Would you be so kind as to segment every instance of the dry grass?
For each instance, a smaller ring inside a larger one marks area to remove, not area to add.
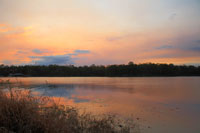
[[[0,90],[0,132],[4,132],[6,133],[10,132],[23,133],[121,133],[138,132],[136,125],[131,121],[123,121],[116,119],[116,117],[112,115],[97,116],[87,113],[79,113],[78,109],[68,106],[56,105],[50,98],[46,97],[38,97],[31,95],[31,91],[25,90],[27,91],[22,91],[22,90],[10,87],[9,81],[5,82],[1,82],[0,84],[3,89]],[[4,90],[7,88],[7,91]]]

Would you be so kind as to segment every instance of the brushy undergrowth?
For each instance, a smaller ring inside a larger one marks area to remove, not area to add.
[[[0,82],[1,89],[0,90],[0,132],[3,133],[46,133],[121,133],[138,132],[137,127],[132,121],[122,121],[116,118],[116,116],[110,115],[99,116],[95,116],[89,113],[79,113],[78,109],[72,107],[60,105],[55,104],[50,98],[46,97],[40,97],[32,95],[30,90],[25,91],[20,89],[14,88],[10,86],[9,81],[4,82]]]

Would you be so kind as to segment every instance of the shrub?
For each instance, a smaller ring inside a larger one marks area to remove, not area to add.
[[[113,115],[95,116],[89,113],[79,113],[78,109],[73,107],[60,105],[55,104],[49,97],[40,97],[32,95],[31,90],[23,90],[15,88],[8,87],[4,84],[0,84],[9,90],[1,89],[0,92],[0,132],[4,132],[29,133],[120,133],[139,132],[137,125],[132,122],[134,121],[122,121],[118,119]]]

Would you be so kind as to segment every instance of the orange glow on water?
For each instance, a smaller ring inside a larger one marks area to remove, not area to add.
[[[197,130],[198,126],[196,126],[199,121],[198,107],[195,105],[200,102],[199,95],[199,77],[173,77],[169,78],[165,77],[155,78],[89,78],[82,78],[78,77],[76,78],[22,78],[18,79],[27,86],[32,86],[32,94],[40,96],[46,96],[55,102],[52,103],[76,107],[81,111],[91,112],[95,114],[106,114],[108,113],[117,114],[121,116],[126,117],[132,118],[141,125],[144,131],[154,132],[167,131],[187,132],[191,129]],[[16,82],[16,78],[10,78],[10,82]],[[153,127],[150,129],[144,127],[148,126]],[[45,81],[49,83],[45,85]],[[4,77],[3,80],[7,80]],[[24,94],[26,94],[26,90]],[[183,126],[185,127],[183,130]]]

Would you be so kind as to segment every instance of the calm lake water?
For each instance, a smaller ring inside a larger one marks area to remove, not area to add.
[[[120,114],[121,116],[133,118],[139,125],[142,133],[200,133],[200,77],[145,77],[147,78],[139,77],[128,78],[86,77],[70,77],[62,78],[58,77],[52,78],[47,77],[39,78],[0,78],[3,80],[9,79],[13,82],[21,82],[25,88],[31,88],[32,90],[40,95],[51,96],[58,102],[61,104],[68,104],[97,114],[108,113]]]

